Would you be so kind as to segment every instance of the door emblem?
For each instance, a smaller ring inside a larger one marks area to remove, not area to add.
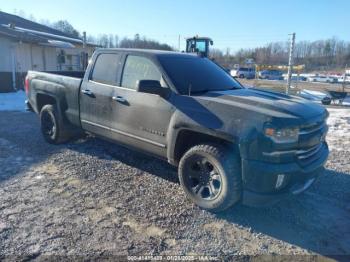
[[[160,136],[163,136],[164,138],[165,134],[166,133],[159,131],[155,130],[144,127],[143,128],[141,125],[140,130],[153,134]]]

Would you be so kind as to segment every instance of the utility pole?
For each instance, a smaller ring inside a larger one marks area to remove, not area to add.
[[[83,35],[83,49],[85,49],[86,48],[87,40],[86,32],[84,30]]]
[[[83,50],[81,54],[82,56],[82,63],[81,63],[83,71],[84,70],[86,70],[88,63],[88,54],[86,50],[87,44],[87,36],[85,30],[83,33]]]
[[[291,35],[290,50],[289,55],[288,72],[287,85],[286,90],[286,94],[290,94],[289,93],[291,86],[291,81],[293,65],[294,50],[295,44],[295,33],[292,33]]]
[[[347,79],[347,73],[346,75],[347,67],[349,65],[346,64],[344,71],[343,79],[342,88],[342,92],[345,92],[346,83]]]
[[[178,51],[181,52],[181,35],[179,35],[178,38]]]

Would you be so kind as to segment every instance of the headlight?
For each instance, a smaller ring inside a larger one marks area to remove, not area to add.
[[[299,133],[299,128],[285,128],[279,129],[271,127],[266,127],[264,132],[266,136],[270,137],[274,142],[279,143],[291,143],[296,142],[298,141]]]

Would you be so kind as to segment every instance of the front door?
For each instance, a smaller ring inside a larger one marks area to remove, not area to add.
[[[163,98],[158,95],[138,92],[137,87],[138,81],[143,80],[159,80],[164,88],[168,88],[163,78],[160,70],[152,60],[144,56],[128,55],[125,62],[121,82],[121,86],[116,88],[113,96],[115,105],[113,106],[114,110],[112,122],[112,132],[115,138],[119,140],[121,139],[123,143],[136,147],[160,156],[166,156],[166,141],[167,131],[173,110],[172,106],[167,99]]]
[[[119,80],[118,74],[121,66],[121,55],[116,53],[100,53],[98,56],[92,69],[92,73],[89,77],[89,79],[83,82],[80,92],[80,115],[82,127],[83,129],[105,137],[110,137],[110,130],[113,111],[113,107],[115,102],[112,98],[114,93],[114,90]]]

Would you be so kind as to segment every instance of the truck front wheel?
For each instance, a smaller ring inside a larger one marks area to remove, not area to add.
[[[185,153],[179,164],[179,180],[187,196],[197,205],[202,208],[212,212],[219,212],[224,210],[239,202],[242,194],[241,169],[240,161],[237,152],[232,148],[226,148],[222,146],[213,144],[204,144],[195,146]]]
[[[63,143],[69,140],[71,136],[68,133],[65,129],[65,126],[61,115],[58,110],[56,105],[45,105],[42,109],[40,113],[41,129],[43,136],[46,141],[51,144],[58,144]]]

